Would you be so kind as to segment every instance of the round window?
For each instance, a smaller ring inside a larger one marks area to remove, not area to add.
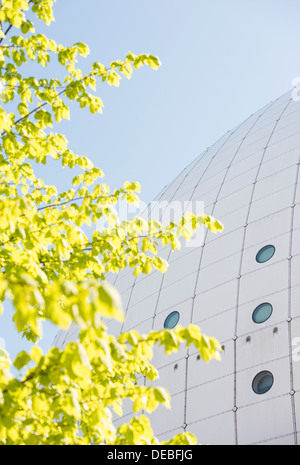
[[[270,390],[273,384],[274,380],[274,378],[271,372],[267,371],[263,371],[259,373],[258,373],[253,380],[252,384],[252,388],[255,393],[260,395],[264,394]]]
[[[177,324],[179,320],[180,316],[179,312],[177,311],[173,311],[175,312],[170,313],[165,320],[164,324],[164,328],[169,329],[173,329]]]
[[[267,303],[262,303],[264,304],[260,304],[254,311],[252,315],[252,318],[255,323],[260,324],[264,322],[269,319],[273,311],[273,308],[271,304]]]
[[[272,245],[268,245],[264,247],[257,253],[256,257],[256,261],[259,263],[264,263],[271,259],[275,253],[275,247]]]

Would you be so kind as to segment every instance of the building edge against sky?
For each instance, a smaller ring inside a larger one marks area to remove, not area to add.
[[[288,92],[252,115],[206,150],[178,175],[176,179],[164,188],[156,200],[190,202],[204,201],[204,212],[218,218],[224,225],[224,233],[216,235],[206,231],[202,243],[191,247],[184,245],[181,250],[170,254],[169,249],[163,249],[160,255],[169,260],[170,266],[165,276],[157,271],[135,278],[128,269],[115,276],[112,281],[121,294],[126,315],[124,325],[112,320],[108,321],[108,330],[115,335],[134,328],[142,333],[176,325],[198,324],[203,332],[218,339],[223,347],[222,362],[204,363],[195,351],[187,351],[183,346],[177,354],[166,357],[157,349],[152,363],[159,369],[160,378],[157,383],[167,388],[171,395],[172,410],[160,406],[150,417],[154,432],[161,441],[185,430],[195,433],[200,443],[221,444],[297,444],[300,439],[300,359],[296,344],[300,337],[300,134],[300,104]],[[72,326],[68,332],[59,331],[54,342],[59,348],[78,337],[77,327]],[[131,418],[131,401],[124,404],[124,416],[115,420],[117,426]]]

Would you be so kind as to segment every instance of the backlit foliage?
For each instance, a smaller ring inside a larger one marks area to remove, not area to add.
[[[112,192],[102,181],[103,173],[88,158],[73,153],[65,137],[53,130],[62,119],[70,119],[69,101],[76,101],[81,109],[87,107],[91,113],[102,113],[102,99],[95,94],[97,82],[118,86],[122,76],[130,78],[134,70],[146,65],[156,70],[160,64],[157,56],[129,54],[122,60],[113,61],[108,67],[96,61],[86,75],[77,66],[78,59],[89,55],[89,48],[81,41],[71,46],[64,46],[36,31],[34,25],[36,18],[50,25],[53,19],[53,0],[2,0],[0,4],[0,72],[1,93],[0,120],[0,259],[1,267],[0,298],[4,308],[8,298],[13,302],[15,328],[34,344],[30,352],[22,351],[13,362],[15,369],[20,370],[19,376],[13,376],[9,356],[4,350],[0,350],[0,444],[158,444],[147,415],[161,403],[170,408],[170,396],[164,388],[150,385],[159,375],[151,363],[153,345],[164,345],[166,353],[177,351],[181,343],[194,344],[204,361],[219,357],[220,346],[216,340],[203,335],[198,327],[193,325],[141,335],[134,330],[117,338],[106,333],[105,318],[123,319],[122,303],[118,292],[104,280],[108,272],[116,273],[129,266],[135,276],[155,269],[164,273],[167,269],[167,262],[156,254],[160,244],[178,248],[180,235],[188,239],[198,226],[208,227],[215,233],[223,226],[211,217],[188,215],[178,223],[164,227],[157,221],[146,222],[140,218],[118,222],[114,208],[119,201],[137,202],[140,185],[135,182],[125,182],[121,188]],[[44,355],[38,345],[44,320],[49,320],[59,328],[68,329],[73,321],[80,329],[79,340],[62,350],[53,347]],[[46,164],[50,157],[59,165],[82,170],[65,192],[58,192],[57,188],[36,177],[34,163]],[[28,77],[28,73],[21,74],[34,61],[42,67],[50,67],[54,60],[60,64],[65,76],[61,79]],[[123,399],[132,400],[133,419],[116,430],[112,421],[112,411],[121,416]],[[87,237],[82,228],[102,219],[109,225]],[[193,444],[197,439],[187,433],[171,438],[169,444]],[[136,383],[139,378],[148,379],[147,385]]]

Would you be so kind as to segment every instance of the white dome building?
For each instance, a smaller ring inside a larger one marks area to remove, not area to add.
[[[203,244],[193,247],[185,247],[169,255],[169,250],[163,250],[162,255],[169,260],[170,266],[165,276],[157,271],[134,278],[130,269],[117,275],[114,284],[121,294],[126,314],[124,326],[112,320],[108,322],[109,330],[116,335],[123,331],[135,329],[142,333],[179,323],[184,326],[193,323],[199,325],[203,332],[218,339],[224,348],[221,362],[204,363],[193,350],[187,351],[183,346],[177,354],[165,357],[159,348],[152,363],[159,369],[160,379],[158,383],[168,389],[172,397],[172,407],[170,411],[162,406],[149,417],[158,439],[163,440],[185,430],[195,434],[201,443],[233,445],[256,444],[296,444],[300,439],[300,184],[300,103],[295,102],[289,92],[257,112],[205,151],[165,188],[158,198],[162,201],[204,201],[204,212],[218,219],[224,224],[223,234],[215,234],[205,231]],[[77,337],[77,331],[74,327],[67,333],[59,332],[54,343],[60,347]],[[130,402],[124,406],[124,417],[115,421],[117,425],[130,419]]]

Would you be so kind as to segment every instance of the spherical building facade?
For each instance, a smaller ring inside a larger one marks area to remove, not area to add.
[[[150,416],[153,428],[158,438],[163,440],[185,430],[195,433],[200,442],[214,444],[296,444],[300,438],[300,295],[300,103],[295,102],[289,92],[260,110],[227,134],[203,153],[163,190],[157,200],[170,202],[203,201],[205,213],[214,216],[224,224],[224,231],[218,235],[205,231],[203,243],[193,247],[184,246],[172,254],[165,248],[161,255],[168,259],[170,266],[166,274],[155,272],[135,278],[130,270],[123,271],[112,282],[121,294],[126,315],[125,324],[108,321],[108,329],[116,335],[123,331],[136,328],[141,333],[177,325],[198,324],[203,332],[218,339],[223,347],[222,362],[213,361],[207,364],[200,359],[196,352],[182,347],[178,353],[165,357],[162,350],[157,349],[153,361],[160,374],[159,384],[167,388],[172,396],[172,409],[168,410],[161,406]],[[54,343],[60,347],[77,336],[77,331],[73,326],[67,334],[60,331]],[[124,417],[116,420],[116,425],[129,420],[131,403],[124,404]]]

